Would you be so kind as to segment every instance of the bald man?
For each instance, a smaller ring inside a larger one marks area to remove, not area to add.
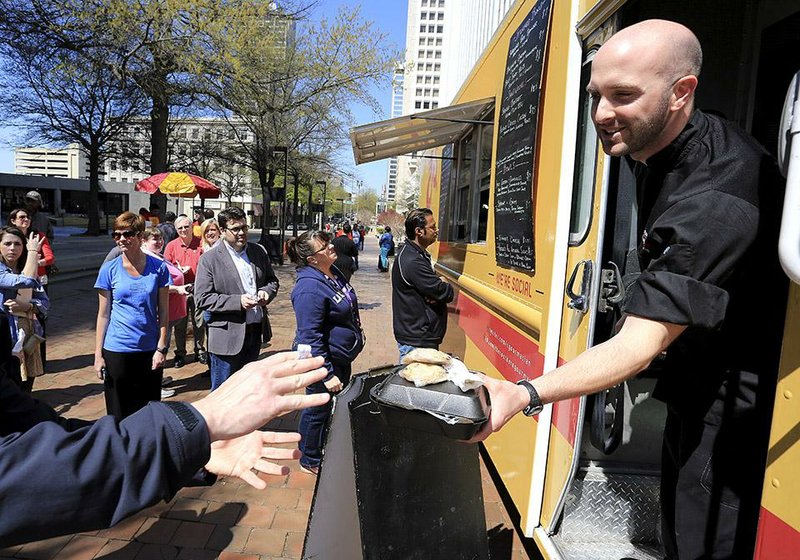
[[[609,39],[595,55],[588,91],[593,100],[592,118],[606,154],[625,158],[637,178],[640,276],[630,288],[622,309],[625,320],[618,334],[544,376],[517,384],[486,378],[493,406],[489,423],[475,439],[482,440],[518,413],[537,414],[544,404],[608,389],[638,374],[666,352],[654,396],[666,403],[668,412],[664,436],[661,495],[664,543],[668,558],[752,558],[785,306],[786,282],[778,267],[777,240],[783,186],[772,159],[751,137],[728,122],[694,109],[694,96],[702,63],[701,45],[689,29],[672,22],[651,19],[626,28]]]

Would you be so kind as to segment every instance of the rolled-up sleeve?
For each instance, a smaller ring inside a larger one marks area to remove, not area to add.
[[[730,295],[722,286],[731,276],[737,264],[755,241],[758,225],[758,209],[742,199],[716,191],[707,191],[678,201],[661,214],[651,226],[640,250],[642,261],[647,263],[640,276],[629,289],[623,309],[626,313],[659,321],[711,329],[719,327],[724,319]]]

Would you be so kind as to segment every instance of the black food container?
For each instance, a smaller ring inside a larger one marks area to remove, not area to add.
[[[419,387],[401,377],[398,373],[402,367],[397,368],[384,381],[372,388],[370,397],[380,410],[382,418],[390,425],[432,433],[459,440],[467,440],[474,436],[487,421],[490,409],[490,403],[487,391],[483,386],[464,392],[450,381]]]

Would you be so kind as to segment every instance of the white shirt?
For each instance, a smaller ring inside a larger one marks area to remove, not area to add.
[[[251,296],[257,299],[257,288],[254,268],[249,259],[246,253],[246,246],[241,252],[237,252],[226,240],[223,244],[231,256],[243,286],[246,294]],[[259,306],[246,310],[246,324],[252,324],[261,323],[263,316],[263,309]]]

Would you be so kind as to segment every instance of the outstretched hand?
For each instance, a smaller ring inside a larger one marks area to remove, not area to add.
[[[255,488],[261,490],[266,487],[266,482],[257,475],[253,470],[266,474],[277,475],[287,475],[290,467],[276,464],[268,460],[298,459],[301,453],[298,449],[271,447],[267,444],[286,443],[292,443],[300,441],[300,434],[263,431],[256,431],[233,439],[212,442],[210,459],[205,468],[210,472],[220,476],[235,476]]]
[[[491,408],[488,420],[478,433],[470,439],[468,443],[476,443],[484,440],[493,433],[500,430],[512,417],[523,410],[530,402],[529,394],[525,388],[505,380],[500,380],[484,375],[483,376],[484,385],[489,393],[491,404]]]
[[[192,404],[204,418],[207,424],[211,441],[232,439],[249,433],[260,428],[272,419],[291,411],[325,404],[331,397],[326,393],[307,395],[296,392],[315,382],[320,381],[329,374],[323,366],[323,357],[297,359],[297,352],[285,352],[252,362],[233,375],[218,388],[202,399]]]

